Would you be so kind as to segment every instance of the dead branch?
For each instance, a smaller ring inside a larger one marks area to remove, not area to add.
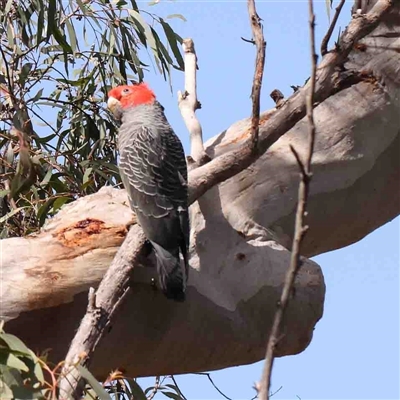
[[[257,13],[254,0],[248,0],[248,10],[253,37],[256,47],[256,54],[255,69],[251,94],[252,104],[251,129],[250,135],[251,139],[250,146],[251,153],[255,155],[258,151],[259,132],[260,112],[260,95],[262,83],[265,61],[265,55],[266,43],[264,39],[262,26],[260,22],[261,20]]]
[[[346,0],[341,0],[341,1],[335,10],[335,14],[329,27],[328,30],[321,43],[321,55],[323,56],[328,52],[327,47],[330,39],[334,30],[343,6]]]
[[[304,223],[306,212],[310,181],[312,177],[311,170],[311,164],[314,147],[316,133],[313,114],[314,104],[314,96],[316,81],[317,57],[315,43],[315,18],[313,6],[313,0],[309,0],[309,20],[310,40],[311,62],[311,75],[309,83],[309,91],[306,104],[309,127],[309,142],[307,151],[306,160],[303,162],[295,149],[291,147],[298,163],[301,174],[301,178],[298,195],[298,201],[295,224],[295,229],[292,247],[290,266],[286,274],[283,288],[280,300],[278,304],[268,341],[264,367],[261,380],[259,398],[269,400],[269,396],[271,379],[275,348],[282,333],[280,332],[282,322],[289,300],[297,273],[301,265],[300,255],[301,244],[308,228]]]
[[[204,148],[201,125],[195,114],[196,110],[201,107],[200,103],[197,98],[197,79],[196,75],[198,67],[197,66],[197,58],[193,41],[193,40],[189,38],[183,40],[184,63],[185,67],[185,88],[183,94],[180,90],[178,93],[178,105],[183,119],[190,134],[191,148],[191,157],[197,166],[201,165],[210,160],[205,152]]]
[[[66,357],[64,366],[59,385],[60,391],[59,399],[69,399],[75,391],[75,398],[80,398],[79,388],[80,372],[74,367],[78,364],[85,366],[89,364],[90,358],[106,330],[110,325],[111,320],[129,289],[129,279],[134,266],[144,261],[146,251],[145,242],[146,239],[142,230],[139,225],[134,225],[130,230],[112,262],[97,291],[89,290],[89,299],[87,311],[71,344]]]

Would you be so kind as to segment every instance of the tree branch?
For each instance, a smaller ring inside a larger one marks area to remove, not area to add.
[[[74,392],[78,384],[79,374],[74,366],[78,362],[87,366],[91,356],[97,344],[103,335],[118,304],[124,296],[129,285],[129,277],[134,266],[141,260],[145,253],[145,237],[139,226],[135,225],[128,234],[97,291],[94,311],[88,310],[69,349],[63,375],[60,382],[61,398],[68,398],[70,394]],[[189,204],[193,203],[210,188],[244,170],[266,151],[275,142],[304,116],[306,112],[305,97],[310,89],[310,81],[306,86],[295,93],[283,106],[268,117],[268,121],[260,121],[260,133],[257,138],[257,127],[250,132],[250,144],[247,140],[241,147],[216,158],[210,162],[191,171],[189,175]],[[383,0],[376,3],[369,13],[353,19],[339,41],[339,47],[332,52],[326,55],[316,73],[315,101],[322,101],[340,89],[336,67],[343,63],[356,42],[369,33],[377,26],[382,16],[393,6],[391,0]],[[253,151],[255,144],[258,152]],[[72,381],[72,386],[68,383],[68,379]]]
[[[252,32],[257,51],[255,65],[255,69],[251,94],[252,104],[251,130],[250,135],[251,136],[250,149],[252,154],[256,155],[258,151],[259,132],[260,114],[260,95],[262,83],[265,61],[265,55],[266,43],[264,39],[262,26],[260,22],[261,20],[257,13],[254,0],[248,0],[247,4],[248,6],[248,10]]]
[[[190,134],[191,148],[191,156],[197,166],[204,164],[210,160],[204,149],[202,133],[202,127],[195,114],[196,110],[201,108],[201,105],[197,98],[197,91],[196,72],[198,68],[197,63],[197,58],[193,41],[193,40],[189,38],[183,40],[184,63],[185,67],[185,89],[183,93],[179,90],[178,95],[178,105],[183,119]]]
[[[306,94],[311,86],[309,81],[305,86],[294,93],[285,103],[282,107],[267,115],[265,119],[261,118],[260,125],[260,131],[258,139],[258,150],[256,154],[248,150],[252,148],[251,143],[245,142],[242,146],[215,158],[210,162],[192,171],[189,175],[189,203],[192,203],[214,186],[228,179],[242,171],[249,166],[264,153],[282,136],[306,115]],[[354,44],[374,30],[379,23],[381,18],[388,12],[393,5],[392,0],[381,0],[375,4],[371,10],[366,14],[361,15],[351,21],[339,40],[337,48],[325,56],[317,69],[316,78],[315,101],[320,103],[339,90],[341,84],[340,75],[337,67],[342,65],[353,48]],[[252,140],[251,135],[246,135],[247,140]]]
[[[328,30],[321,43],[321,55],[323,56],[328,52],[327,49],[328,44],[333,32],[340,14],[343,6],[346,0],[342,0],[336,8],[335,14],[330,25]]]
[[[316,82],[317,57],[315,45],[315,18],[313,6],[313,0],[309,0],[309,20],[310,40],[311,62],[311,75],[309,83],[309,91],[306,104],[309,127],[309,140],[308,149],[305,162],[303,162],[295,149],[291,148],[297,160],[301,174],[301,178],[298,195],[298,202],[296,214],[295,226],[290,265],[287,271],[280,300],[278,304],[268,341],[263,372],[260,386],[259,399],[269,399],[270,387],[275,348],[278,343],[281,336],[281,326],[290,297],[293,289],[296,276],[301,265],[300,257],[301,243],[307,231],[308,227],[304,225],[304,220],[306,212],[310,181],[312,176],[311,171],[311,164],[315,141],[315,136],[316,132],[313,114],[314,104],[314,97]]]
[[[145,261],[146,249],[145,243],[146,239],[142,230],[139,225],[134,225],[130,230],[112,262],[97,291],[89,290],[89,299],[87,311],[71,344],[65,360],[65,363],[59,384],[60,392],[59,399],[69,399],[75,391],[75,398],[80,398],[79,387],[80,373],[75,366],[78,364],[85,366],[89,364],[90,358],[106,330],[109,326],[112,318],[128,291],[130,276],[134,266],[139,264]]]

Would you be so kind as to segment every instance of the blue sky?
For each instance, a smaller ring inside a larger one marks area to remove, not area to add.
[[[299,355],[277,359],[275,363],[272,391],[282,388],[273,398],[278,399],[337,399],[399,399],[399,226],[399,217],[352,246],[315,257],[324,272],[327,288],[324,316],[315,328],[313,341],[307,349]],[[183,14],[188,22],[177,19],[172,22],[174,29],[183,37],[190,37],[194,39],[199,60],[198,95],[203,107],[198,113],[206,140],[238,120],[250,115],[250,95],[253,72],[255,48],[240,38],[251,38],[245,1],[202,1],[168,2],[163,0],[150,10],[162,16],[177,13]],[[302,85],[309,75],[309,53],[307,1],[258,1],[257,10],[264,22],[264,32],[267,42],[267,57],[261,103],[263,111],[274,106],[268,94],[277,87],[287,96],[291,94],[290,85]],[[251,365],[225,369],[211,374],[214,381],[225,394],[234,399],[251,399],[255,393],[251,385],[261,377],[262,362]],[[160,76],[150,72],[146,78],[165,107],[168,118],[188,151],[188,136],[177,107],[176,91],[183,88],[183,74],[173,73],[173,94]],[[175,377],[187,399],[222,399],[205,377],[192,375]],[[315,1],[317,21],[317,43],[319,44],[328,24],[325,1]],[[350,18],[350,0],[343,10],[339,24],[343,30]],[[141,381],[144,387],[153,384],[154,380],[149,378]],[[147,9],[147,2],[139,2],[139,7]]]

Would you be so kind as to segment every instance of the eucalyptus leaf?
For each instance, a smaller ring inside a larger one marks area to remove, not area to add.
[[[135,400],[147,400],[146,394],[145,394],[143,390],[140,386],[136,381],[137,380],[125,378],[125,380],[129,385],[132,396]]]
[[[93,389],[100,400],[112,400],[111,396],[107,393],[103,387],[89,371],[84,367],[80,365],[77,365],[76,367],[81,375],[89,384]]]
[[[0,26],[3,38],[4,56],[10,65],[17,61],[12,82],[14,91],[26,107],[12,108],[10,96],[5,96],[6,113],[2,114],[6,126],[13,126],[31,140],[24,143],[14,137],[1,136],[0,141],[0,153],[3,160],[1,173],[5,174],[10,184],[11,192],[2,187],[0,193],[3,200],[1,223],[1,237],[26,235],[37,232],[47,217],[51,217],[66,203],[98,190],[106,184],[114,185],[120,182],[119,170],[116,165],[118,155],[116,147],[117,125],[105,108],[103,100],[110,88],[131,81],[142,81],[150,65],[154,64],[171,85],[171,67],[181,69],[182,59],[180,48],[181,39],[167,22],[167,18],[182,18],[177,14],[160,19],[157,15],[139,10],[134,0],[99,1],[95,3],[82,0],[28,0],[24,1],[4,0],[4,10],[12,14],[14,18],[0,18]],[[0,74],[0,84],[7,89],[8,78],[4,69]],[[10,208],[8,196],[16,204]]]
[[[7,352],[4,348],[0,348],[0,364],[8,367],[27,372],[29,369],[26,364],[11,352]],[[1,381],[1,376],[0,379]]]
[[[176,18],[180,19],[185,22],[187,22],[186,18],[181,14],[171,14],[167,16],[166,15],[166,19],[171,19]]]
[[[22,354],[29,356],[30,355],[30,351],[26,345],[17,337],[14,335],[2,332],[0,334],[0,341],[2,341],[12,350],[17,351]]]

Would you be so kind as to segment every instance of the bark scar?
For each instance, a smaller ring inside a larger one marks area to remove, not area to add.
[[[53,234],[58,240],[62,244],[68,247],[71,247],[87,245],[89,242],[96,239],[94,236],[99,235],[105,231],[111,230],[115,231],[115,227],[107,227],[104,221],[92,218],[87,218],[77,222],[70,226],[64,228]],[[121,237],[125,236],[127,232],[126,228],[122,228],[115,232]]]

